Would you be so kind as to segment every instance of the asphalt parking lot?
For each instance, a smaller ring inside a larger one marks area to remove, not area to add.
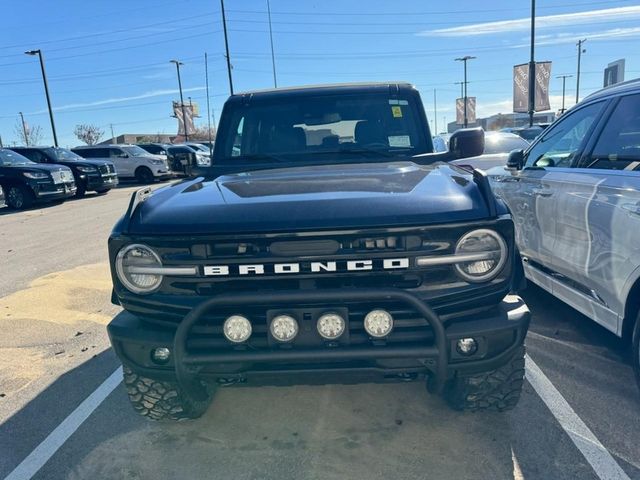
[[[544,292],[531,285],[523,294],[534,316],[528,340],[527,385],[517,409],[504,414],[463,414],[451,411],[439,398],[429,396],[422,383],[342,386],[338,385],[221,389],[207,414],[197,421],[153,424],[135,415],[119,382],[118,361],[109,348],[105,326],[119,308],[111,305],[106,242],[111,227],[124,210],[134,187],[124,187],[106,194],[23,212],[0,212],[0,478],[73,479],[98,478],[152,479],[172,478],[279,479],[387,478],[474,479],[494,478],[533,479],[640,479],[640,394],[635,383],[626,346],[622,341]]]

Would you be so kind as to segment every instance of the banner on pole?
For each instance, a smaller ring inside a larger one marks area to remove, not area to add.
[[[173,109],[174,115],[178,121],[178,136],[185,136],[185,124],[186,126],[186,133],[189,134],[195,131],[194,122],[193,120],[194,116],[194,112],[193,105],[188,104],[184,104],[184,109],[181,103],[173,101]],[[183,119],[183,111],[185,117],[187,117]]]
[[[467,120],[468,124],[476,123],[476,97],[467,97]],[[456,124],[460,125],[464,125],[464,98],[456,98]]]
[[[513,111],[517,113],[527,113],[529,110],[529,63],[513,66]],[[537,112],[550,110],[549,88],[549,84],[551,72],[551,62],[547,61],[543,62],[536,62],[535,100],[534,111]]]

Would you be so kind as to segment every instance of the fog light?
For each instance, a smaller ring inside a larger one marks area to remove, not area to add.
[[[275,339],[281,342],[288,342],[294,339],[298,332],[298,323],[291,315],[279,315],[273,318],[270,325],[270,333]]]
[[[464,356],[468,356],[472,355],[477,352],[478,346],[477,341],[473,338],[463,338],[456,341],[456,349],[459,354]]]
[[[226,319],[223,325],[223,332],[225,337],[230,341],[234,343],[243,343],[250,338],[252,331],[252,327],[250,321],[246,318],[240,315],[232,315]]]
[[[382,338],[387,336],[391,331],[393,327],[393,318],[389,312],[381,309],[371,310],[365,317],[364,322],[364,328],[370,336],[377,338]]]
[[[346,323],[344,319],[339,315],[335,313],[325,313],[319,317],[317,324],[317,330],[322,337],[328,340],[334,340],[341,336],[345,332]]]
[[[158,364],[166,364],[169,360],[170,356],[170,352],[169,348],[164,347],[160,347],[152,350],[151,357],[154,362]]]

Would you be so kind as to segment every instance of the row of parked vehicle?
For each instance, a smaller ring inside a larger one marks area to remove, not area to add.
[[[197,172],[199,167],[211,166],[212,145],[192,143],[176,145],[153,144],[135,145],[100,145],[76,147],[70,150],[64,148],[27,146],[0,149],[0,207],[6,205],[13,209],[25,209],[38,202],[61,201],[73,196],[80,197],[91,191],[101,195],[118,185],[120,179],[134,179],[141,183],[151,183],[157,180],[165,180],[180,175],[189,176]]]

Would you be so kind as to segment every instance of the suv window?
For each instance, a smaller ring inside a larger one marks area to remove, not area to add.
[[[47,157],[37,150],[29,149],[22,149],[17,152],[22,156],[26,157],[32,161],[39,163],[47,163],[48,160]]]
[[[85,158],[103,158],[109,156],[107,149],[103,148],[89,148],[87,149],[78,149],[73,152],[76,153]]]
[[[528,153],[526,167],[536,166],[541,167],[570,167],[574,158],[579,151],[588,133],[598,117],[605,102],[598,102],[579,109],[569,114],[549,129]]]
[[[634,170],[640,170],[640,94],[622,97],[609,119],[600,136],[591,155],[584,164],[585,167],[595,169]]]
[[[125,152],[122,150],[118,148],[110,148],[108,149],[109,155],[107,155],[111,158],[121,158]]]

